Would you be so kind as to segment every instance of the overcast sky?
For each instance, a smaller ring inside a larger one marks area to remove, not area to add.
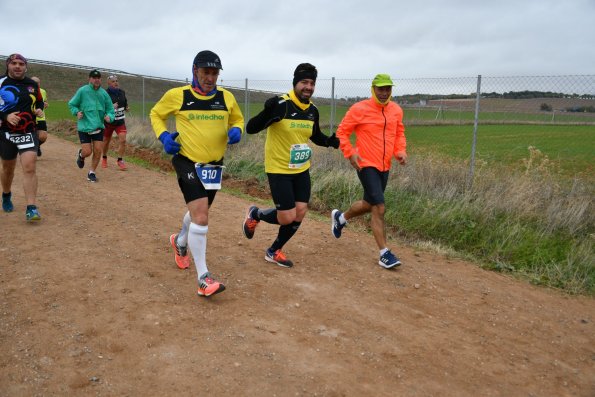
[[[320,78],[359,79],[371,78],[378,73],[389,73],[395,78],[497,76],[517,76],[595,74],[595,0],[431,0],[415,1],[387,0],[303,0],[299,1],[267,0],[223,0],[201,1],[164,0],[124,1],[47,0],[19,1],[0,0],[3,36],[0,42],[0,54],[21,53],[28,58],[108,68],[134,73],[178,79],[190,77],[192,60],[199,50],[210,49],[219,55],[223,63],[222,79],[286,80],[291,78],[295,66],[303,61],[317,65]]]

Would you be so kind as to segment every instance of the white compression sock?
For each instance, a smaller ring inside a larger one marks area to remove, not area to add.
[[[177,238],[177,242],[179,246],[186,247],[188,244],[188,232],[191,221],[190,215],[188,210],[184,215],[182,228]]]
[[[202,226],[191,222],[188,231],[188,247],[192,253],[197,272],[197,276],[198,278],[208,271],[206,263],[206,255],[207,239],[208,225]]]

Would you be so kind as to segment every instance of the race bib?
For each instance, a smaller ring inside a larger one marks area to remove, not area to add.
[[[92,135],[97,134],[103,131],[102,129],[98,129],[93,131],[87,132],[88,135]]]
[[[206,190],[220,190],[221,188],[222,175],[224,166],[220,165],[204,164],[200,163],[196,163],[195,168],[199,179]]]
[[[295,144],[290,147],[290,159],[288,167],[291,169],[300,168],[310,160],[312,153],[311,148],[306,144]]]
[[[120,107],[120,108],[115,109],[115,119],[113,120],[121,120],[125,118],[125,109],[124,107]]]
[[[36,146],[34,141],[32,132],[26,133],[12,133],[6,132],[6,138],[11,142],[16,145],[19,150],[30,148]]]

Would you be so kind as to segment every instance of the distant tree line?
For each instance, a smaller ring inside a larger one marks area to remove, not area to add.
[[[526,90],[524,91],[513,91],[502,93],[498,93],[494,92],[490,93],[482,93],[482,98],[493,98],[516,99],[521,99],[544,98],[564,98],[587,99],[593,99],[593,95],[584,94],[582,95],[576,94],[572,94],[558,93],[549,91],[545,92],[541,91],[530,91]]]
[[[581,95],[577,94],[572,94],[558,93],[549,91],[545,92],[541,91],[513,91],[501,93],[494,92],[481,94],[482,98],[522,99],[545,98],[563,98],[586,99],[594,99],[595,97],[593,94],[585,94]],[[447,100],[474,99],[477,93],[463,94],[452,94],[442,95],[420,94],[413,94],[394,96],[393,100],[400,103],[418,103],[423,100]],[[356,96],[344,98],[341,100],[352,103],[365,99],[365,97]]]

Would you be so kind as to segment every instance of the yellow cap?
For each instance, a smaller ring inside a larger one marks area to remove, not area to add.
[[[387,86],[394,86],[393,82],[388,74],[377,74],[374,78],[372,82],[372,86],[380,87]]]

